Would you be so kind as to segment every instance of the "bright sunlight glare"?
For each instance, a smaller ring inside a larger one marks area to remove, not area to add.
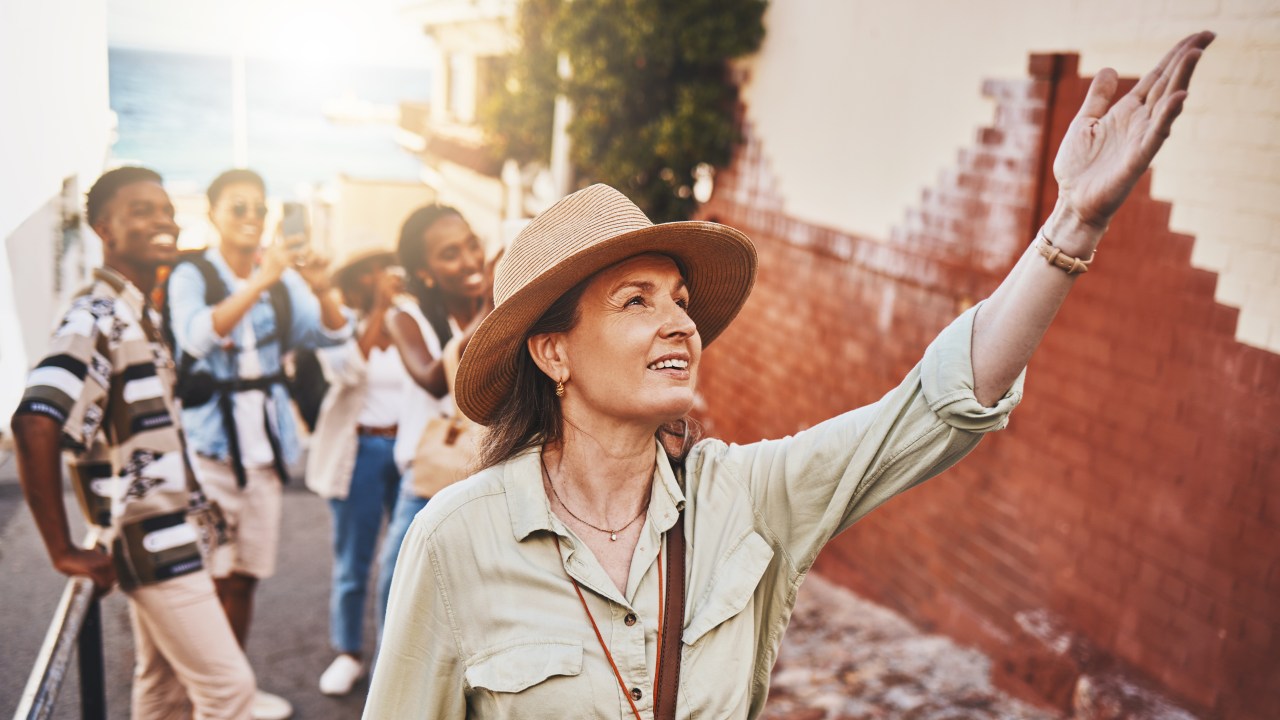
[[[166,3],[152,0],[109,0],[111,44],[117,46],[224,55],[238,54],[315,66],[388,65],[423,66],[430,62],[430,46],[421,28],[407,17],[403,0],[274,0]]]

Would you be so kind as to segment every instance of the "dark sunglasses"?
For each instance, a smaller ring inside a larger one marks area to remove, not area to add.
[[[251,208],[247,203],[241,202],[236,202],[231,208],[233,214],[236,218],[241,219],[245,217],[252,211],[259,220],[266,217],[268,210],[264,204],[259,204]]]

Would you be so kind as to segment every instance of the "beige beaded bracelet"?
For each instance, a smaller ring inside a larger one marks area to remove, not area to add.
[[[1035,243],[1035,249],[1046,259],[1049,264],[1062,270],[1069,275],[1082,274],[1088,271],[1090,265],[1096,256],[1096,249],[1090,256],[1088,260],[1083,260],[1067,255],[1052,243],[1042,229],[1038,231]]]

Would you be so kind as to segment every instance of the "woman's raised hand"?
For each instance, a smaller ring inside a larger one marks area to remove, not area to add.
[[[1052,167],[1059,186],[1060,201],[1079,221],[1100,231],[1104,229],[1168,136],[1173,122],[1182,109],[1191,76],[1202,51],[1215,37],[1213,33],[1205,31],[1184,38],[1121,100],[1107,109],[1117,89],[1118,77],[1112,68],[1104,68],[1095,77],[1079,112],[1070,125]]]

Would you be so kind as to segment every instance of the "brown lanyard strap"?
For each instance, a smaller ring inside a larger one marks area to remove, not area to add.
[[[660,623],[657,676],[658,691],[655,695],[655,720],[675,720],[681,663],[681,648],[686,595],[685,588],[686,579],[685,566],[686,557],[683,511],[678,514],[675,524],[667,534],[667,587]]]
[[[654,702],[656,720],[675,720],[681,659],[681,636],[683,625],[685,597],[685,542],[682,513],[681,511],[673,528],[665,534],[667,554],[665,572],[659,555],[658,589],[659,593],[658,646],[655,671]],[[603,652],[612,669],[619,686],[635,717],[640,720],[641,715],[601,633],[578,582],[569,576]],[[663,575],[669,578],[664,591]],[[559,537],[555,536],[558,552],[560,548]],[[674,632],[668,631],[674,621]]]
[[[659,564],[658,583],[658,590],[659,602],[657,627],[658,639],[658,646],[655,659],[656,663],[652,693],[656,710],[659,694],[659,685],[658,681],[661,671],[663,629],[664,631],[664,613],[663,600],[665,596],[663,591],[664,575],[667,565],[664,561],[663,552],[666,538],[664,534],[660,542],[658,560]]]
[[[612,669],[624,697],[630,706],[636,720],[643,720],[628,688],[596,623],[578,583],[571,575],[571,581],[584,609],[603,652]],[[559,536],[555,537],[558,553],[560,549]]]

